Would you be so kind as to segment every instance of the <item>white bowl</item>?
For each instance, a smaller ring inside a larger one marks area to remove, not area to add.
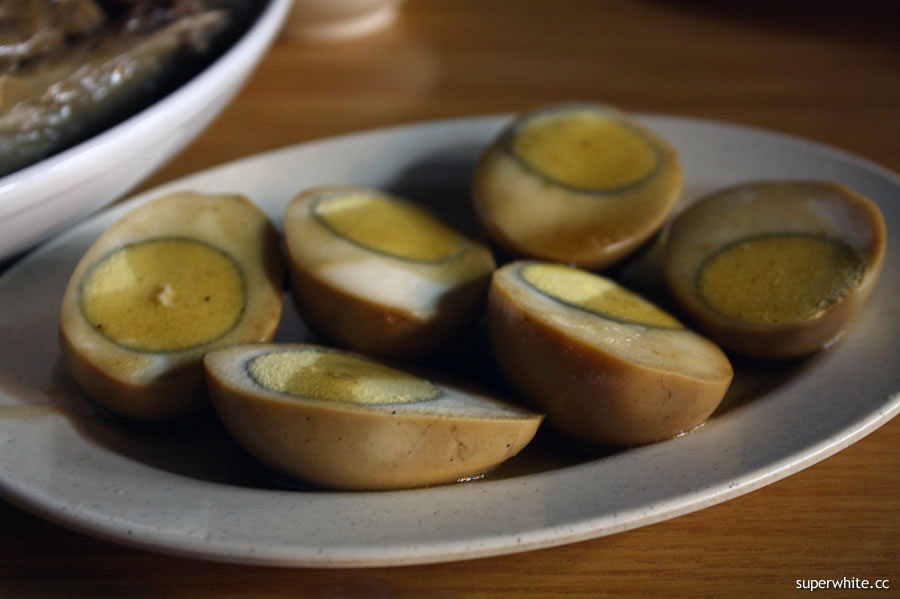
[[[271,0],[249,30],[219,58],[193,78],[151,106],[122,122],[71,148],[0,179],[0,260],[11,256],[45,239],[95,210],[118,199],[165,163],[203,131],[231,100],[249,76],[279,32],[290,8],[291,0]]]

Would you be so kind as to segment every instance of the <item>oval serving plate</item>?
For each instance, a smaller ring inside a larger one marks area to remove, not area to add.
[[[176,189],[245,193],[279,223],[286,203],[301,189],[320,184],[345,183],[381,187],[427,203],[464,228],[475,226],[469,207],[469,179],[479,153],[509,117],[480,117],[383,129],[300,145],[237,161],[154,189],[80,224],[21,260],[0,278],[0,494],[13,503],[61,525],[111,541],[174,554],[232,562],[293,566],[344,567],[429,563],[517,552],[612,534],[668,519],[745,494],[822,460],[876,429],[900,411],[900,339],[895,298],[900,296],[900,250],[891,242],[882,278],[867,307],[840,342],[809,359],[770,369],[739,363],[737,380],[721,408],[705,426],[680,438],[638,448],[591,455],[570,450],[545,434],[499,471],[483,479],[456,485],[398,492],[354,493],[288,488],[273,481],[228,438],[213,418],[163,431],[114,423],[91,409],[60,366],[56,332],[59,303],[68,278],[80,256],[106,227],[136,204]],[[678,148],[685,172],[685,201],[725,185],[758,178],[826,178],[843,182],[875,200],[883,211],[891,241],[900,237],[900,177],[847,153],[783,135],[709,121],[646,115],[641,119]],[[277,340],[300,341],[308,334],[289,299]]]

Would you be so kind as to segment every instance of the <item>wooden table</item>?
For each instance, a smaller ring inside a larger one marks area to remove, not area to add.
[[[635,112],[658,112],[732,121],[802,136],[838,146],[900,172],[900,41],[896,2],[755,2],[743,8],[721,8],[715,2],[646,0],[409,0],[396,25],[364,38],[340,43],[316,43],[279,40],[234,103],[196,142],[145,184],[144,188],[235,158],[307,140],[378,126],[473,114],[518,111],[541,104],[570,99],[602,100]],[[861,592],[876,598],[900,593],[900,419],[895,419],[855,445],[798,474],[732,501],[666,522],[609,537],[520,554],[438,565],[356,570],[281,569],[208,563],[119,547],[63,530],[0,501],[0,597],[423,597],[779,596],[794,593],[797,579],[854,577],[891,580],[893,591]]]

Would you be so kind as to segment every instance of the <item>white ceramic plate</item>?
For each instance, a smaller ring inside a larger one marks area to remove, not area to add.
[[[271,0],[248,31],[208,67],[174,91],[137,114],[77,145],[37,163],[0,178],[0,260],[30,247],[98,209],[115,201],[175,155],[209,125],[227,105],[249,76],[279,31],[291,5],[291,0]]]
[[[840,342],[811,359],[765,373],[742,366],[730,397],[704,428],[675,440],[610,454],[578,455],[542,437],[490,478],[452,486],[398,492],[343,493],[279,488],[213,422],[170,432],[118,425],[92,413],[60,366],[56,335],[57,311],[66,281],[79,257],[107,226],[138,203],[175,188],[244,192],[258,202],[278,223],[289,199],[303,187],[331,182],[381,186],[428,202],[469,221],[468,184],[475,157],[507,119],[488,117],[393,128],[306,144],[250,158],[174,182],[85,222],[29,255],[0,278],[0,491],[8,500],[59,524],[113,541],[176,554],[247,563],[305,566],[367,566],[435,562],[522,551],[616,533],[710,506],[766,485],[823,459],[873,431],[900,410],[900,316],[895,303],[900,294],[900,249],[891,242],[883,274],[867,308]],[[842,152],[777,134],[697,120],[650,116],[643,119],[677,147],[684,163],[687,199],[718,187],[750,179],[813,177],[840,180],[874,199],[883,210],[892,242],[900,238],[900,181],[896,175]],[[278,339],[295,341],[307,335],[290,300]]]

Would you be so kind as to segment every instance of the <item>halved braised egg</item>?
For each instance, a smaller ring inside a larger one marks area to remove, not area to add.
[[[546,414],[548,424],[574,439],[601,444],[634,445],[675,437],[705,422],[721,401],[733,378],[733,370],[725,354],[713,343],[685,328],[678,320],[645,299],[603,276],[555,263],[519,260],[497,270],[493,276],[488,303],[488,323],[494,354],[509,383]]]
[[[436,351],[458,329],[476,320],[484,305],[491,272],[496,265],[489,249],[443,223],[418,204],[378,190],[352,186],[336,186],[311,189],[300,194],[287,207],[284,227],[294,294],[303,317],[314,330],[343,347],[375,355],[410,358]]]
[[[354,353],[313,345],[266,344],[229,347],[206,355],[205,362],[212,401],[227,430],[253,455],[276,472],[327,488],[367,490],[419,487],[478,477],[513,456],[533,439],[543,416],[520,407],[408,373]]]
[[[474,176],[473,197],[476,212],[487,233],[496,244],[511,255],[557,261],[592,269],[606,266],[622,258],[658,231],[679,197],[683,177],[676,152],[665,140],[626,114],[609,106],[594,104],[563,104],[523,114],[503,130],[481,157]]]
[[[63,359],[77,382],[96,403],[126,418],[161,419],[188,414],[204,402],[202,358],[209,349],[233,343],[271,340],[281,316],[282,270],[277,231],[264,214],[246,198],[236,195],[215,195],[186,192],[156,198],[127,214],[100,236],[76,266],[63,297],[60,318],[60,336]]]
[[[787,358],[808,354],[828,344],[844,330],[848,321],[866,300],[878,280],[884,258],[886,238],[884,219],[875,203],[841,184],[818,181],[766,181],[735,185],[698,200],[675,219],[667,233],[663,257],[663,274],[674,298],[703,332],[727,349],[756,357]]]

